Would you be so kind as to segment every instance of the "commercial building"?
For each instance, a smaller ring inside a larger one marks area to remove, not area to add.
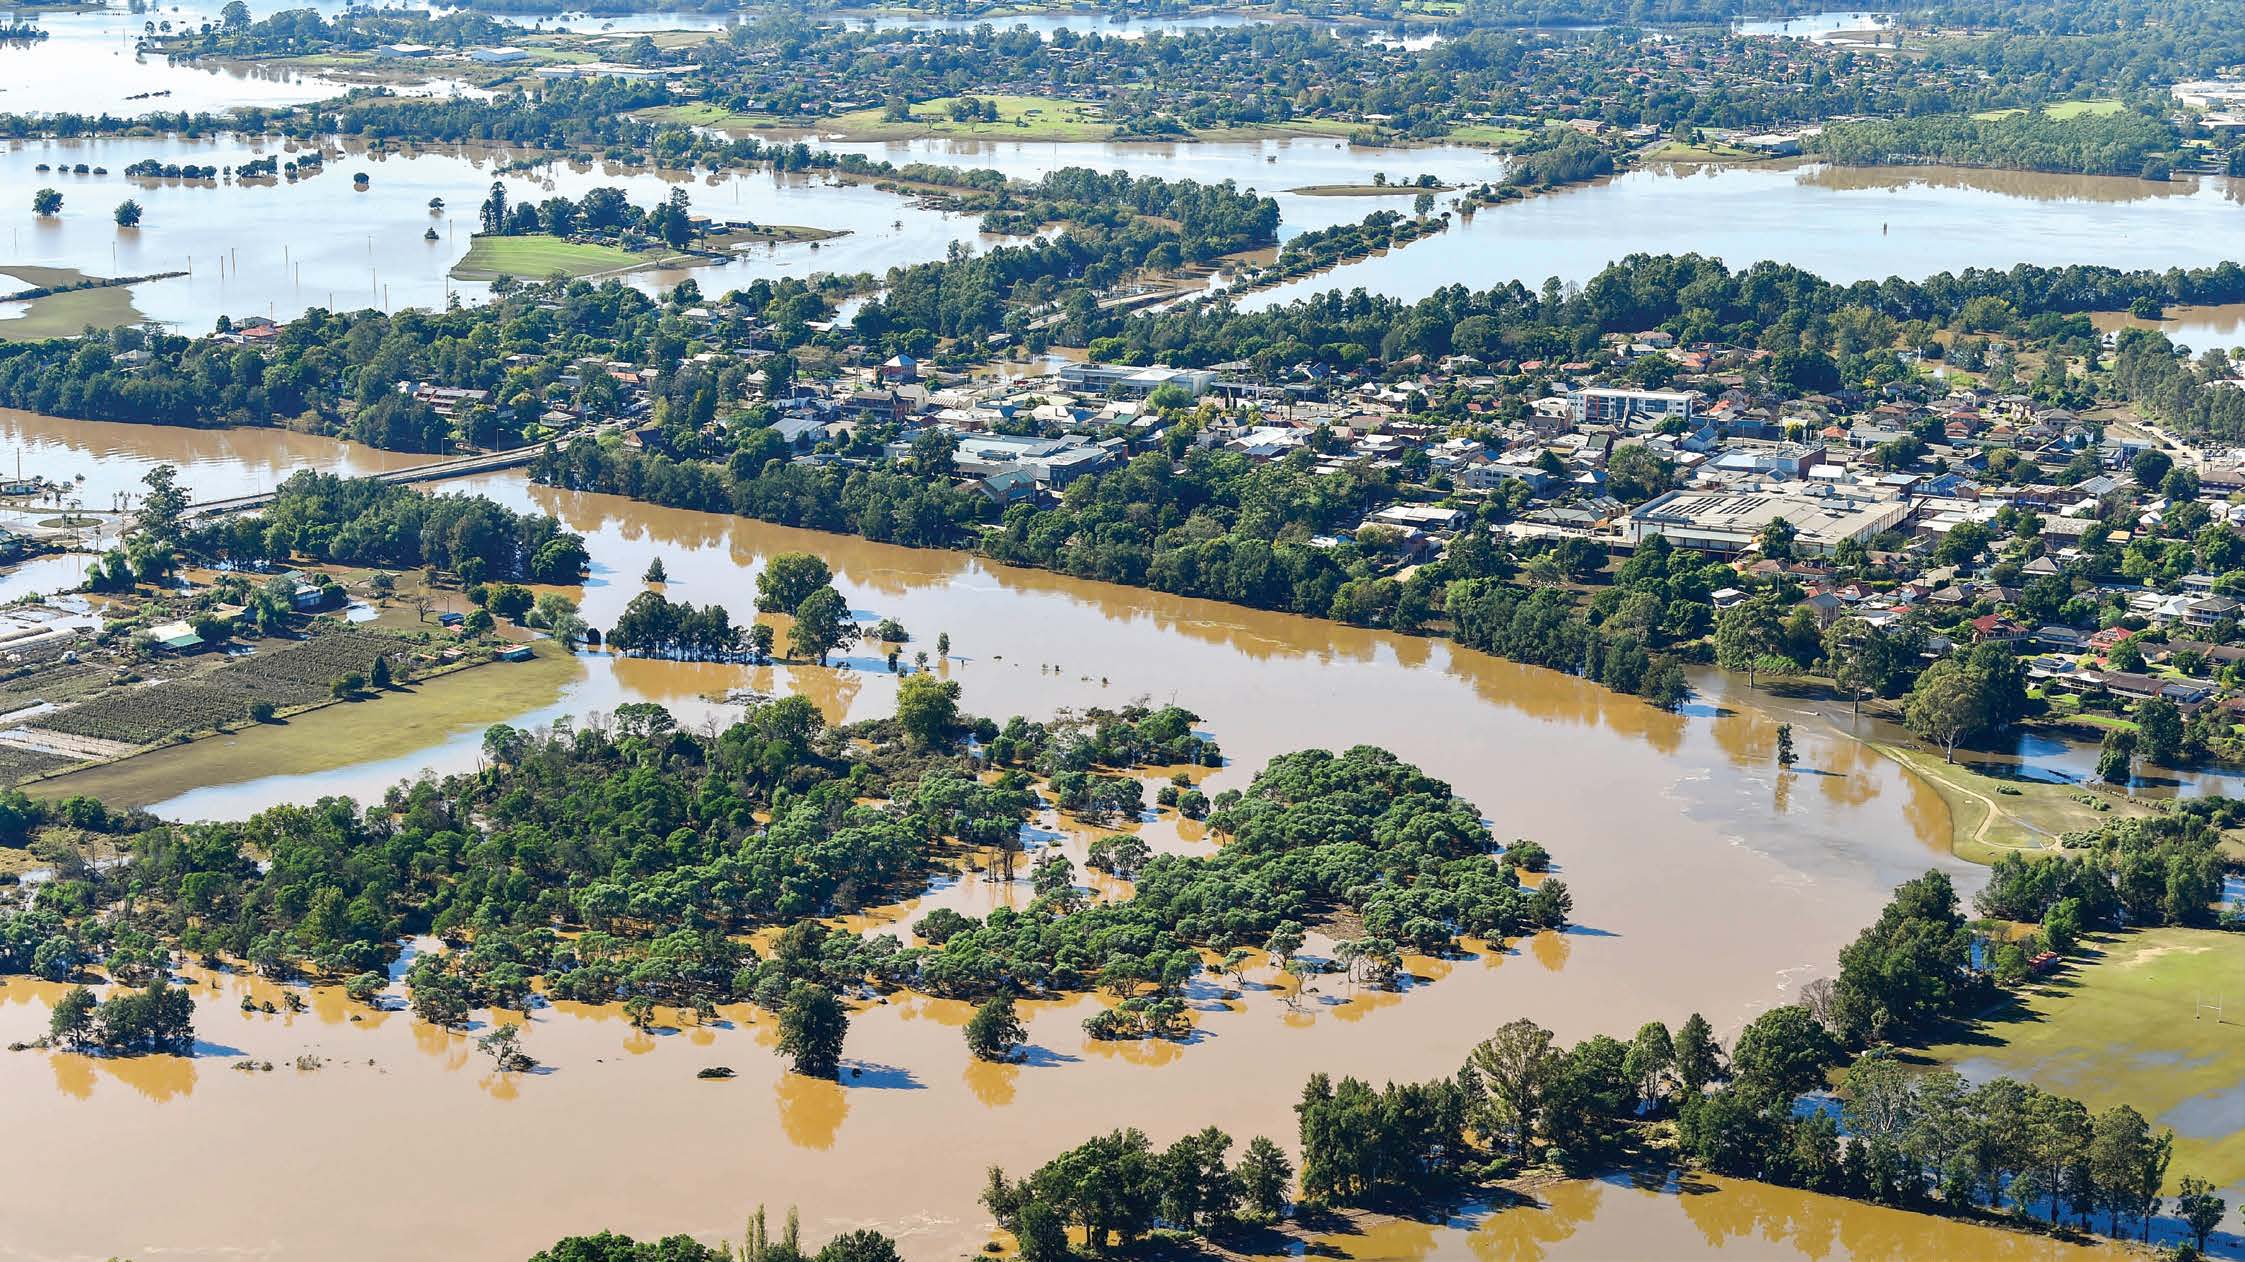
[[[2177,83],[2172,89],[2173,96],[2180,104],[2197,108],[2228,108],[2245,105],[2245,80],[2210,80]]]
[[[1689,392],[1639,390],[1592,386],[1571,395],[1574,422],[1581,424],[1618,424],[1637,419],[1663,419],[1673,416],[1688,420],[1692,417],[1696,396]]]
[[[1908,500],[1857,500],[1834,496],[1802,496],[1760,493],[1688,491],[1671,491],[1631,511],[1622,522],[1623,537],[1634,546],[1659,535],[1675,546],[1731,555],[1753,547],[1764,529],[1773,521],[1784,520],[1793,526],[1795,551],[1811,555],[1830,555],[1845,541],[1861,542],[1899,525],[1911,512]]]
[[[1206,392],[1218,378],[1212,370],[1069,363],[1061,366],[1056,375],[1067,386],[1083,392],[1101,395],[1118,392],[1131,397],[1144,397],[1165,386],[1174,385],[1196,398]]]

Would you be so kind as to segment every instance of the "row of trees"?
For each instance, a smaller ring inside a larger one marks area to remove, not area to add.
[[[566,585],[580,582],[590,562],[582,536],[565,530],[551,514],[515,512],[482,495],[427,495],[401,484],[300,470],[276,487],[273,500],[256,516],[233,515],[176,531],[183,550],[202,559],[250,567],[302,557],[324,562],[394,568],[434,567],[472,582],[515,580]]]
[[[1608,1166],[1650,1142],[1670,1118],[1681,1154],[1714,1171],[1921,1210],[1960,1213],[1999,1210],[2121,1237],[2147,1234],[2169,1172],[2174,1137],[2123,1104],[2094,1115],[2078,1101],[2003,1077],[1975,1086],[1951,1071],[1922,1072],[1881,1046],[1985,1001],[1990,985],[1972,964],[1970,937],[1945,875],[1931,873],[1903,886],[1878,921],[1842,953],[1837,982],[1811,985],[1801,1002],[1769,1009],[1749,1023],[1726,1052],[1697,1013],[1676,1029],[1650,1021],[1626,1041],[1599,1034],[1567,1048],[1530,1019],[1511,1021],[1475,1047],[1452,1077],[1376,1088],[1358,1079],[1312,1075],[1298,1102],[1301,1201],[1314,1205],[1383,1205],[1451,1194],[1473,1182],[1548,1166],[1578,1175]],[[1279,1213],[1286,1194],[1283,1154],[1250,1152],[1235,1171],[1221,1162],[1228,1138],[1206,1130],[1157,1153],[1141,1134],[1126,1130],[1079,1145],[1018,1183],[993,1169],[984,1204],[1039,1257],[1065,1257],[1063,1227],[1082,1228],[1094,1250],[1139,1239],[1160,1226],[1191,1234]],[[2200,1247],[2227,1207],[2202,1180],[2184,1178],[2174,1207]],[[1804,1107],[1801,1101],[1843,1066],[1835,1107]]]
[[[1252,1138],[1234,1165],[1226,1159],[1233,1140],[1213,1125],[1156,1151],[1144,1133],[1132,1127],[1091,1139],[1055,1157],[1021,1180],[1011,1182],[1000,1167],[992,1167],[982,1201],[1002,1226],[1015,1235],[1023,1262],[1062,1262],[1073,1255],[1069,1228],[1080,1230],[1088,1247],[1097,1255],[1142,1242],[1159,1223],[1189,1233],[1241,1221],[1272,1221],[1286,1209],[1293,1169],[1282,1151],[1267,1137]]]
[[[1957,114],[1871,120],[1828,126],[1810,142],[1814,152],[1842,163],[1858,165],[1919,161],[2091,174],[2142,175],[2165,179],[2179,142],[2173,126],[2162,116],[2125,109],[2054,114],[2037,109],[1990,117]]]
[[[676,248],[690,244],[696,235],[690,216],[690,197],[684,188],[674,188],[664,201],[649,209],[633,205],[621,188],[596,187],[576,201],[556,194],[539,202],[509,202],[505,183],[495,181],[478,209],[481,232],[491,235],[547,234],[565,238],[580,236],[594,239],[650,237]]]

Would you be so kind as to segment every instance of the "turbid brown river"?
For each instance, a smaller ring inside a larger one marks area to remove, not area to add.
[[[1235,1002],[1201,989],[1189,1044],[1093,1044],[1079,1030],[1095,999],[1037,1006],[1027,1065],[975,1066],[960,1039],[963,1006],[908,997],[868,1008],[852,1024],[842,1084],[784,1075],[755,1013],[733,1009],[723,1027],[634,1032],[614,1009],[533,1011],[524,1041],[547,1071],[495,1078],[469,1043],[395,1013],[364,1017],[327,989],[300,1015],[242,1014],[236,992],[266,983],[206,977],[196,1057],[114,1061],[40,1052],[1,1054],[0,1257],[519,1258],[570,1230],[734,1234],[753,1205],[800,1206],[809,1237],[866,1224],[897,1234],[915,1259],[975,1252],[991,1228],[974,1199],[991,1162],[1021,1172],[1094,1130],[1135,1124],[1161,1142],[1204,1124],[1292,1141],[1291,1102],[1313,1070],[1388,1079],[1446,1074],[1494,1026],[1526,1014],[1572,1039],[1702,1010],[1726,1033],[1819,974],[1899,881],[1933,866],[1976,881],[1943,847],[1950,821],[1933,791],[1850,740],[1821,728],[1801,733],[1798,770],[1774,769],[1774,721],[1732,700],[1669,715],[1570,678],[1426,641],[990,565],[960,554],[917,551],[530,486],[512,473],[467,484],[518,506],[540,505],[587,535],[597,570],[583,593],[588,619],[606,626],[660,555],[675,599],[724,602],[745,618],[763,558],[797,548],[826,556],[854,610],[902,619],[922,646],[948,631],[967,708],[999,716],[1172,697],[1198,711],[1231,760],[1208,783],[1239,786],[1272,755],[1310,745],[1382,744],[1449,780],[1508,836],[1546,842],[1576,898],[1577,929],[1457,960],[1415,960],[1404,993],[1282,995],[1260,983]],[[1649,1191],[1621,1182],[1558,1186],[1544,1207],[1465,1215],[1449,1226],[1398,1225],[1333,1243],[1354,1257],[2059,1257],[2069,1252],[2024,1238],[1784,1191],[1711,1182]],[[488,700],[424,746],[367,766],[263,779],[256,748],[214,763],[206,784],[159,804],[169,815],[228,816],[335,791],[366,795],[404,774],[472,765],[481,728],[656,698],[698,721],[726,689],[805,690],[836,717],[883,713],[895,682],[869,657],[839,671],[680,666],[583,655],[581,673],[518,703]],[[49,477],[152,457],[189,461],[189,484],[212,495],[303,458],[301,437],[161,432],[158,452],[121,452],[118,428],[16,416],[8,437],[39,446]],[[41,1031],[54,988],[21,981],[0,991],[0,1044]],[[972,911],[1011,896],[968,877],[929,896]],[[1206,849],[1197,833],[1155,824],[1162,848]],[[713,1063],[736,1069],[733,1081],[696,1080]]]

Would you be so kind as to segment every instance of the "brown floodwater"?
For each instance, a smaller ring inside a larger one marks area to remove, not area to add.
[[[266,492],[297,471],[311,469],[346,476],[362,476],[425,464],[438,457],[391,451],[280,429],[203,430],[148,424],[72,422],[9,408],[0,408],[0,475],[44,476],[50,483],[65,483],[64,508],[74,499],[87,511],[108,512],[118,506],[120,493],[133,496],[125,507],[136,507],[147,474],[160,464],[173,465],[180,485],[197,501]]]
[[[2131,327],[2157,330],[2179,344],[2198,352],[2216,349],[2232,350],[2245,346],[2245,303],[2228,304],[2180,305],[2167,308],[2161,319],[2144,319],[2125,312],[2092,313],[2091,320],[2100,331],[2112,332]]]
[[[992,565],[964,554],[913,550],[528,485],[509,473],[463,484],[515,505],[544,507],[587,536],[596,567],[582,593],[588,619],[607,626],[660,555],[672,597],[750,613],[756,571],[775,551],[817,551],[860,617],[896,616],[923,649],[947,631],[966,708],[999,716],[1147,700],[1192,706],[1231,760],[1204,780],[1212,791],[1243,784],[1269,757],[1304,746],[1385,745],[1449,781],[1508,837],[1542,839],[1575,895],[1577,928],[1448,960],[1413,960],[1404,990],[1364,995],[1330,979],[1301,995],[1252,970],[1236,999],[1211,980],[1194,991],[1195,1035],[1185,1044],[1091,1044],[1079,1027],[1096,998],[1035,1005],[1027,1064],[975,1066],[959,1034],[964,1006],[908,997],[867,1008],[854,1023],[840,1085],[785,1076],[746,1009],[726,1028],[634,1032],[614,1011],[535,1011],[526,1043],[551,1072],[496,1078],[467,1043],[396,1015],[354,1023],[332,995],[292,1018],[240,1014],[232,978],[202,1008],[198,1057],[114,1062],[38,1053],[0,1054],[0,1095],[19,1143],[0,1147],[0,1185],[12,1189],[0,1257],[214,1256],[413,1258],[441,1239],[449,1256],[518,1258],[567,1230],[733,1232],[754,1204],[799,1205],[811,1237],[866,1223],[901,1236],[911,1257],[952,1257],[978,1249],[989,1226],[974,1200],[989,1163],[1025,1170],[1088,1132],[1136,1124],[1162,1141],[1205,1123],[1292,1140],[1291,1105],[1305,1075],[1320,1070],[1386,1079],[1446,1074],[1496,1025],[1525,1014],[1573,1039],[1701,1010],[1726,1032],[1818,975],[1899,881],[1933,866],[1975,880],[1945,849],[1950,822],[1937,794],[1895,765],[1823,726],[1797,734],[1801,765],[1783,774],[1774,765],[1776,720],[1722,696],[1671,715],[1566,676],[1419,639]],[[893,705],[894,677],[865,647],[841,670],[683,665],[586,655],[581,680],[525,701],[526,726],[643,697],[721,719],[733,690],[806,691],[833,717],[877,716]],[[400,776],[472,766],[487,713],[448,738],[373,766],[210,784],[159,808],[184,817],[227,817],[335,791],[367,795]],[[1600,1208],[1549,1256],[1642,1255],[1705,1248],[1673,1195],[1668,1209]],[[44,443],[51,474],[132,458],[120,427],[16,417],[14,432]],[[307,1142],[259,1169],[254,1192],[218,1190],[183,1170],[286,1137]],[[979,911],[1019,896],[968,871],[941,883],[914,907],[867,920],[907,923],[937,904]],[[0,1044],[42,1028],[51,991],[19,982],[0,1006]],[[222,468],[217,446],[260,436],[163,431],[162,452]],[[1782,1231],[1733,1246],[1759,1256],[1832,1256]],[[1160,820],[1143,826],[1156,847],[1206,851],[1197,830]],[[136,1192],[84,1213],[88,1173]],[[1090,833],[1045,820],[1051,839],[1079,858]],[[1728,1188],[1687,1199],[1703,1215],[1738,1197]],[[722,1062],[740,1077],[698,1082],[695,1069]],[[285,1066],[269,1074],[233,1070],[247,1056]],[[1600,1203],[1629,1208],[1636,1194],[1607,1187]],[[305,1051],[328,1060],[315,1072],[286,1067]]]
[[[1527,1262],[1547,1258],[1661,1258],[1807,1257],[1834,1262],[1913,1262],[1920,1259],[1973,1259],[1977,1262],[2089,1262],[2130,1256],[2121,1248],[2085,1247],[1836,1198],[1701,1174],[1659,1180],[1624,1177],[1561,1183],[1536,1189],[1530,1202],[1499,1209],[1480,1207],[1442,1222],[1377,1220],[1314,1238],[1324,1255],[1359,1262],[1412,1262],[1435,1258],[1472,1258],[1492,1262]]]

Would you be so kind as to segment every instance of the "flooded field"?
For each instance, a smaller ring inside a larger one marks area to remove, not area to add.
[[[153,112],[215,112],[241,106],[281,106],[306,103],[341,94],[344,84],[291,70],[178,63],[159,53],[139,53],[137,45],[153,26],[159,33],[196,28],[215,16],[217,6],[151,5],[138,14],[121,4],[100,9],[38,13],[27,18],[49,34],[37,43],[0,42],[0,112],[29,113],[46,112],[126,115]]]
[[[479,205],[497,181],[514,201],[581,196],[592,187],[619,186],[639,206],[652,206],[683,185],[697,211],[721,219],[817,226],[849,234],[826,242],[752,249],[725,266],[630,274],[633,283],[666,288],[689,274],[716,294],[758,278],[885,270],[892,265],[942,257],[952,241],[985,245],[976,216],[941,213],[867,186],[838,186],[820,178],[756,172],[690,176],[602,164],[552,162],[530,171],[498,170],[519,154],[467,148],[405,154],[330,143],[325,171],[291,182],[149,180],[124,177],[123,168],[140,159],[225,167],[270,154],[288,160],[297,148],[290,142],[226,136],[209,141],[163,138],[20,142],[0,147],[0,199],[27,204],[35,188],[54,187],[66,197],[62,215],[13,223],[0,272],[10,263],[70,267],[95,276],[140,276],[183,271],[189,274],[132,286],[132,304],[143,317],[191,333],[207,332],[218,314],[289,319],[309,308],[441,308],[453,294],[471,303],[489,291],[486,284],[450,280],[449,271],[468,252]],[[146,213],[138,228],[121,230],[111,221],[111,207],[130,196]],[[106,167],[108,175],[35,170],[40,165]]]
[[[2101,313],[2093,318],[2100,330],[2111,331],[2129,327],[2156,329],[2178,343],[2198,352],[2214,349],[2232,349],[2245,346],[2245,304],[2171,307],[2157,320],[2144,319],[2121,312]]]
[[[1842,168],[1812,162],[1741,166],[1660,166],[1482,211],[1423,243],[1247,297],[1241,306],[1259,310],[1315,292],[1360,288],[1413,301],[1451,283],[1481,288],[1517,280],[1532,286],[1551,276],[1578,282],[1627,253],[1703,253],[1740,268],[1764,259],[1793,264],[1840,283],[1898,275],[1911,280],[1968,267],[2092,262],[2126,269],[2212,265],[2232,253],[2245,182],[2213,177],[2165,182],[1937,167]]]
[[[239,107],[285,107],[340,96],[350,84],[291,68],[174,60],[161,53],[139,51],[142,39],[190,32],[216,20],[223,5],[212,0],[179,4],[118,2],[99,8],[35,10],[22,17],[49,33],[45,41],[0,43],[0,112],[134,115],[152,113],[219,113]],[[291,0],[289,4],[252,5],[254,16],[261,18],[282,8],[312,8],[331,16],[348,7],[348,0]],[[405,95],[449,95],[464,88],[455,81],[437,78],[398,89]]]
[[[719,218],[842,229],[849,235],[821,243],[754,248],[727,266],[632,274],[632,283],[659,288],[690,274],[713,293],[762,277],[871,272],[942,257],[954,242],[987,249],[976,216],[945,213],[866,186],[758,172],[686,176],[596,164],[547,163],[529,171],[498,170],[520,154],[465,148],[404,154],[330,144],[327,170],[291,184],[128,180],[121,170],[138,159],[225,166],[292,149],[286,142],[227,137],[19,142],[0,149],[0,199],[27,201],[34,188],[53,186],[66,196],[62,215],[9,226],[7,261],[106,276],[190,273],[131,287],[137,314],[190,333],[205,330],[218,314],[288,318],[312,306],[397,309],[479,299],[487,287],[447,276],[469,247],[477,207],[495,179],[518,201],[615,184],[646,206],[683,184],[697,209]],[[1863,169],[1784,165],[1661,167],[1482,211],[1425,242],[1242,298],[1254,310],[1325,290],[1361,288],[1413,301],[1443,285],[1582,280],[1629,252],[1702,251],[1741,266],[1763,257],[1802,266],[1835,280],[1927,275],[1974,266],[2091,261],[2126,267],[2194,266],[2218,262],[2235,231],[2245,184],[2217,178],[2164,182],[1940,168]],[[1292,189],[1408,182],[1426,174],[1447,185],[1473,185],[1502,176],[1502,156],[1459,146],[1376,150],[1323,138],[1236,143],[819,142],[821,147],[889,161],[992,168],[1026,180],[1069,165],[1232,183],[1267,193],[1281,205],[1282,238],[1392,209],[1408,213],[1413,189],[1385,197],[1325,197]],[[2233,312],[2175,326],[2186,342],[2234,334]],[[107,212],[129,195],[147,211],[139,228],[118,230]],[[1985,231],[1993,217],[2018,227],[1999,235]],[[76,164],[107,168],[109,175],[73,174]]]
[[[1089,1130],[1132,1124],[1163,1137],[1205,1123],[1290,1139],[1292,1098],[1309,1071],[1400,1077],[1446,1073],[1496,1024],[1528,1014],[1572,1038],[1703,1010],[1726,1032],[1818,974],[1900,880],[1934,865],[1975,880],[1946,854],[1947,812],[1931,789],[1848,739],[1809,731],[1794,773],[1774,768],[1775,720],[1727,701],[1671,716],[1560,674],[1512,665],[1438,643],[990,565],[960,554],[916,551],[536,487],[511,473],[465,484],[515,505],[544,507],[587,536],[595,564],[583,601],[595,626],[613,621],[651,558],[664,558],[672,597],[749,611],[754,573],[772,552],[807,548],[826,557],[854,610],[902,619],[921,645],[948,631],[967,709],[999,715],[1147,699],[1191,705],[1231,758],[1208,786],[1240,785],[1271,756],[1307,745],[1384,744],[1452,782],[1508,836],[1543,840],[1575,894],[1579,927],[1500,951],[1410,964],[1431,985],[1285,1004],[1274,990],[1252,990],[1235,1006],[1202,993],[1191,1045],[1091,1045],[1079,1028],[1094,999],[1043,1006],[1030,1024],[1038,1055],[1012,1070],[971,1066],[957,1028],[965,1009],[911,998],[870,1009],[854,1025],[847,1058],[864,1072],[839,1086],[783,1076],[750,1012],[731,1014],[735,1027],[641,1035],[611,1012],[537,1011],[528,1044],[552,1073],[494,1080],[465,1043],[395,1016],[352,1023],[333,996],[291,1021],[241,1015],[228,989],[205,1003],[205,1054],[186,1061],[99,1062],[29,1053],[0,1057],[0,1088],[25,1143],[0,1156],[0,1179],[35,1205],[67,1205],[61,1182],[98,1159],[111,1177],[151,1191],[100,1216],[30,1214],[10,1243],[31,1257],[259,1250],[285,1256],[410,1257],[430,1237],[457,1241],[461,1256],[518,1256],[567,1229],[732,1231],[754,1201],[800,1204],[813,1237],[867,1220],[904,1236],[915,1258],[972,1252],[988,1226],[973,1201],[987,1163],[1027,1167]],[[894,680],[870,657],[836,670],[681,665],[583,655],[583,675],[527,693],[514,713],[501,695],[415,748],[362,764],[278,777],[256,756],[197,767],[205,786],[160,804],[180,817],[235,816],[332,792],[369,796],[401,776],[472,766],[482,728],[657,699],[695,720],[731,688],[804,691],[835,717],[884,713]],[[284,1132],[338,1137],[321,1158],[268,1171],[258,1214],[166,1174],[212,1149]],[[19,419],[14,434],[45,442],[50,477],[130,458],[119,426]],[[221,477],[220,445],[260,436],[163,431],[162,454]],[[0,1043],[45,1021],[40,989],[18,984],[0,1009]],[[415,1172],[410,1209],[333,1190],[403,1168]],[[728,1084],[692,1078],[712,1062],[742,1073]],[[1003,898],[968,881],[937,898]],[[271,1075],[230,1069],[252,1056],[285,1066]],[[465,1129],[499,1145],[430,1142]],[[305,1051],[328,1061],[318,1072],[285,1068]],[[239,460],[236,477],[259,477],[255,453]],[[950,1161],[925,1160],[939,1135]]]

